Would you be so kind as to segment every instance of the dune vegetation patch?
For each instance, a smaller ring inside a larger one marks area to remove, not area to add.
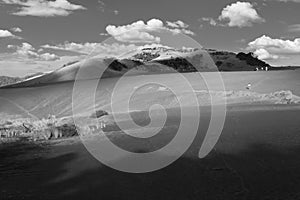
[[[248,91],[230,91],[223,93],[217,95],[224,96],[226,96],[227,100],[232,101],[240,99],[241,100],[245,100],[251,103],[259,102],[277,104],[299,104],[300,102],[300,97],[299,97],[295,95],[290,91],[278,91],[270,93],[264,94]]]
[[[80,116],[73,118],[73,116],[66,117],[62,118],[58,118],[54,115],[50,115],[46,118],[39,119],[29,118],[24,118],[20,116],[6,116],[5,120],[0,120],[0,141],[4,141],[13,140],[14,138],[27,137],[34,141],[41,140],[50,140],[55,139],[72,137],[81,135],[97,133],[103,129],[107,125],[105,119],[110,119],[109,113],[103,110],[98,110],[88,116]]]
[[[300,104],[300,97],[292,93],[292,91],[286,90],[281,91],[277,91],[270,93],[259,93],[251,91],[214,91],[200,90],[196,90],[195,93],[198,100],[200,106],[211,105],[211,100],[213,97],[216,104],[222,104],[225,100],[226,104],[265,104],[269,105],[272,104],[277,105],[281,105]],[[185,93],[175,98],[170,95],[166,95],[164,99],[165,103],[168,98],[173,100],[165,106],[168,107],[175,107],[179,106],[177,98],[181,100],[184,104],[180,106],[191,106],[189,99],[193,97],[194,94],[189,93]]]
[[[21,118],[8,120],[4,120],[0,121],[0,137],[3,141],[3,139],[21,137],[28,137],[35,141],[38,140],[45,140],[56,139],[64,137],[72,137],[78,135],[77,128],[74,123],[72,119],[58,119],[54,116],[49,116],[48,118],[44,118],[40,120],[29,118]]]

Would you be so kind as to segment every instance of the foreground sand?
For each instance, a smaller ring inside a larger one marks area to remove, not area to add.
[[[205,122],[208,116],[202,115],[201,121],[205,124],[200,127],[198,135],[190,149],[178,160],[168,167],[156,172],[144,174],[129,174],[116,171],[101,164],[89,154],[78,138],[60,140],[44,143],[31,143],[25,140],[0,146],[0,199],[198,199],[273,199],[300,199],[300,121],[299,117],[300,111],[299,106],[263,106],[257,107],[242,106],[229,108],[225,126],[220,139],[214,150],[204,159],[199,159],[197,155],[206,129]],[[127,141],[125,145],[133,151],[147,151],[151,146],[142,145],[145,149]],[[126,141],[121,137],[113,137],[116,143]]]

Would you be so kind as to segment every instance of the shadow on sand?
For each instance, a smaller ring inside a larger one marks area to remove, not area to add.
[[[102,165],[86,152],[82,153],[85,149],[81,143],[73,144],[72,153],[65,149],[65,153],[61,153],[53,157],[40,156],[33,159],[28,157],[28,153],[32,155],[38,152],[42,152],[44,148],[33,143],[26,143],[26,148],[19,149],[17,142],[15,146],[10,144],[9,149],[1,148],[1,166],[0,193],[1,199],[132,199],[240,199],[300,199],[300,146],[283,150],[267,145],[257,144],[235,154],[229,154],[221,153],[217,148],[204,159],[197,159],[197,142],[190,148],[184,156],[169,166],[159,171],[145,174],[131,174],[119,172]],[[85,164],[78,161],[81,156],[85,156]],[[12,162],[8,161],[15,161],[15,169]],[[9,169],[14,169],[14,175]],[[20,155],[24,159],[19,159]]]

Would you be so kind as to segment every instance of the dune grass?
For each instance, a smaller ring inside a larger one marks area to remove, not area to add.
[[[0,137],[2,141],[8,140],[13,138],[22,137],[28,137],[34,140],[47,140],[55,138],[55,139],[63,137],[70,137],[78,135],[76,127],[72,120],[58,119],[54,116],[49,116],[48,118],[44,118],[39,120],[34,120],[30,118],[21,118],[6,120],[0,120]]]

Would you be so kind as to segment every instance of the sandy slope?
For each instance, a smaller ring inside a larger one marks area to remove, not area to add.
[[[298,159],[300,151],[300,131],[299,120],[300,109],[282,106],[285,109],[277,109],[281,106],[265,106],[261,109],[249,111],[249,107],[236,106],[229,109],[224,129],[220,139],[215,148],[205,159],[199,159],[197,155],[207,127],[208,115],[202,115],[201,124],[198,135],[190,149],[177,161],[166,168],[156,172],[145,174],[127,174],[113,170],[101,164],[91,156],[77,138],[51,142],[46,145],[24,142],[1,146],[0,152],[1,156],[0,165],[0,193],[1,199],[226,199],[230,200],[235,199],[300,199],[300,160]],[[135,141],[124,138],[119,132],[114,132],[110,139],[124,148],[136,152],[145,152],[167,142],[174,133],[172,126],[177,125],[171,123],[156,140]]]
[[[215,83],[215,72],[204,73],[207,78],[211,80],[211,95],[218,95],[222,98],[227,97],[228,103],[255,103],[259,102],[266,103],[286,103],[286,98],[293,100],[293,103],[297,103],[300,95],[300,69],[293,71],[256,72],[231,72],[221,73],[226,91],[220,91],[221,86]],[[73,82],[53,84],[37,87],[31,87],[8,89],[0,89],[0,113],[6,113],[10,115],[21,115],[25,117],[33,115],[39,118],[45,117],[49,114],[53,114],[59,117],[68,116],[72,115],[72,100]],[[151,104],[151,100],[162,101],[158,103],[168,106],[172,106],[171,102],[174,98],[171,93],[162,87],[156,85],[149,89],[142,88],[139,95],[134,103],[136,108],[144,106],[144,103],[147,99]],[[139,80],[146,80],[153,82],[167,81],[175,87],[181,89],[181,96],[185,97],[188,95],[180,81],[176,81],[183,75],[181,74],[163,74],[159,75],[152,75],[132,77],[127,77],[125,82],[128,87],[134,88]],[[97,109],[102,109],[110,111],[110,98],[117,79],[115,78],[101,80],[96,95],[96,104]],[[204,105],[208,103],[209,97],[208,93],[205,91],[207,88],[202,78],[195,72],[190,74],[182,74],[187,78],[196,92],[199,98],[199,103]],[[91,112],[91,106],[85,104],[90,97],[86,97],[81,100],[86,112]],[[247,91],[245,87],[249,83],[253,84],[251,91]],[[169,105],[167,105],[164,101],[169,98]],[[93,80],[89,83],[94,84],[96,80]],[[281,95],[280,91],[284,91]],[[187,105],[190,102],[186,101]]]
[[[111,169],[101,164],[90,155],[78,138],[69,139],[40,144],[23,141],[0,146],[0,199],[182,199],[285,199],[300,199],[300,162],[299,158],[300,148],[300,109],[299,104],[287,104],[286,98],[296,100],[300,94],[300,70],[296,71],[260,72],[246,72],[222,73],[226,90],[225,95],[230,97],[224,129],[218,143],[208,156],[202,159],[198,159],[198,153],[207,129],[211,113],[202,109],[198,133],[192,145],[184,155],[174,163],[166,168],[156,172],[145,174],[126,174]],[[49,113],[59,116],[67,116],[72,114],[71,103],[73,82],[29,88],[0,89],[0,112],[6,116],[11,115],[46,117]],[[165,145],[173,138],[179,124],[179,116],[172,101],[172,95],[163,87],[143,87],[133,99],[133,109],[138,109],[157,101],[174,111],[168,117],[167,124],[157,136],[149,139],[134,139],[126,136],[121,130],[104,129],[109,139],[124,149],[135,152],[144,152],[153,151]],[[107,79],[101,81],[96,97],[98,108],[109,109],[111,91],[117,79]],[[185,74],[205,106],[207,96],[205,92],[205,83],[199,79],[197,74]],[[176,87],[181,88],[182,84],[176,80],[176,74],[142,76],[142,79],[151,81],[168,80]],[[125,84],[134,87],[141,77],[128,77]],[[223,98],[225,93],[219,93],[220,86],[212,84],[213,95]],[[90,107],[83,97],[82,102],[88,114]],[[252,90],[248,91],[244,88],[250,81],[253,85]],[[138,114],[139,123],[143,124],[147,119]],[[213,80],[214,74],[208,72],[207,76]],[[282,95],[274,92],[290,90]],[[180,96],[186,96],[186,91],[182,90]],[[135,130],[142,133],[146,130]],[[280,104],[275,104],[278,99]]]

